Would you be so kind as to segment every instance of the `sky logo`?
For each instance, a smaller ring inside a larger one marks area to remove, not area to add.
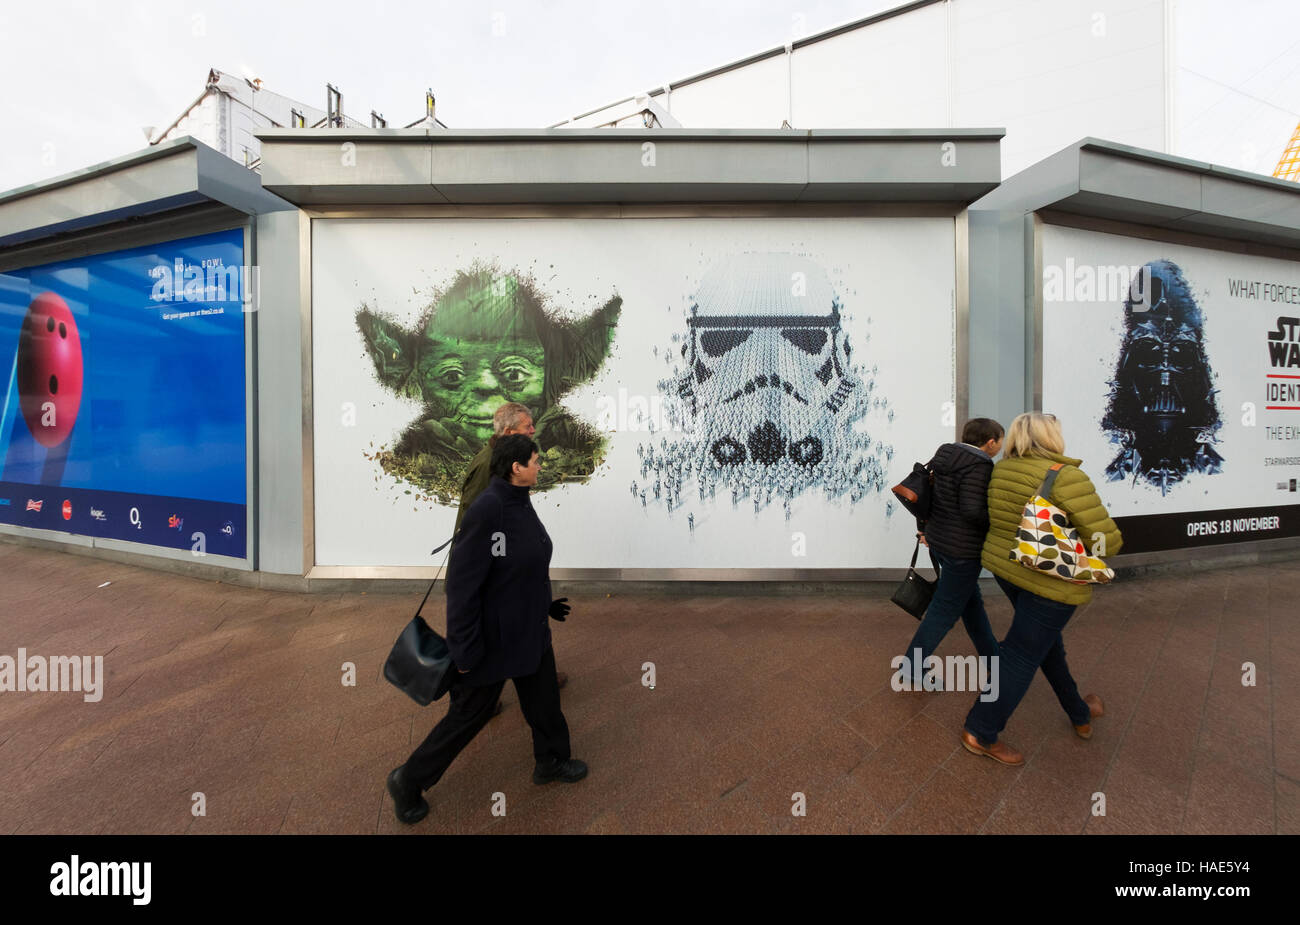
[[[182,529],[183,519],[178,515],[172,514],[168,520],[168,527],[179,531]]]

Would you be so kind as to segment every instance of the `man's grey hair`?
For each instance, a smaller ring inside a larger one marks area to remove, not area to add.
[[[515,402],[510,402],[500,406],[493,414],[493,430],[495,435],[500,436],[507,430],[521,429],[524,419],[532,420],[533,416],[529,408],[522,404]]]

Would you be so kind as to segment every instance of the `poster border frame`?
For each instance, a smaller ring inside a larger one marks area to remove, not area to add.
[[[5,250],[0,256],[0,273],[113,254],[118,252],[238,229],[243,231],[243,262],[255,266],[256,244],[255,217],[220,206],[202,206],[179,214],[158,217],[142,226],[109,226],[65,240],[45,241]],[[245,556],[237,557],[213,554],[198,556],[187,550],[108,538],[4,524],[0,524],[0,531],[9,541],[48,543],[89,551],[101,550],[138,555],[241,572],[256,572],[258,556],[257,517],[257,402],[255,361],[256,310],[244,312],[245,448]]]
[[[305,579],[431,579],[439,572],[436,566],[321,566],[315,558],[314,426],[312,333],[314,309],[312,246],[316,220],[353,219],[559,219],[906,218],[946,218],[953,222],[955,342],[954,393],[957,421],[963,421],[969,399],[969,267],[968,207],[964,204],[902,201],[854,203],[640,203],[472,205],[428,204],[304,208],[308,229],[301,249],[303,313],[303,484],[304,492],[303,561],[309,564]],[[895,579],[901,571],[897,568],[552,568],[551,579],[561,581],[740,581],[863,581]]]
[[[1046,225],[1250,256],[1293,261],[1300,265],[1300,249],[1260,242],[1252,242],[1125,221],[1044,209],[1026,213],[1026,234],[1031,239],[1025,250],[1025,272],[1032,277],[1026,281],[1026,301],[1031,300],[1033,375],[1027,391],[1032,390],[1030,410],[1042,411],[1043,377],[1043,229]],[[1129,568],[1193,561],[1226,561],[1232,564],[1272,561],[1274,557],[1287,559],[1287,553],[1300,550],[1300,538],[1283,537],[1208,544],[1117,556],[1119,567]]]

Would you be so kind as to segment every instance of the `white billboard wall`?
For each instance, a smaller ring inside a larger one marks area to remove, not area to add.
[[[521,400],[537,415],[546,486],[532,500],[554,543],[553,568],[898,568],[910,558],[913,519],[893,503],[888,488],[954,433],[954,221],[949,218],[850,219],[318,220],[313,223],[313,347],[316,561],[321,566],[428,566],[430,549],[452,534],[461,473],[486,438],[486,414],[505,399]]]
[[[1294,262],[1046,225],[1042,227],[1043,362],[1042,407],[1062,420],[1068,455],[1079,457],[1126,537],[1125,553],[1300,535],[1300,344],[1300,266]]]

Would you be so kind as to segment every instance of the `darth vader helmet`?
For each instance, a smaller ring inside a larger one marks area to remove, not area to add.
[[[1165,492],[1192,471],[1217,472],[1222,459],[1213,448],[1214,433],[1221,427],[1204,340],[1204,317],[1180,268],[1168,259],[1146,263],[1136,275],[1125,303],[1125,334],[1111,387],[1110,403],[1102,424],[1122,450],[1106,471],[1113,480],[1129,474],[1154,482]]]

